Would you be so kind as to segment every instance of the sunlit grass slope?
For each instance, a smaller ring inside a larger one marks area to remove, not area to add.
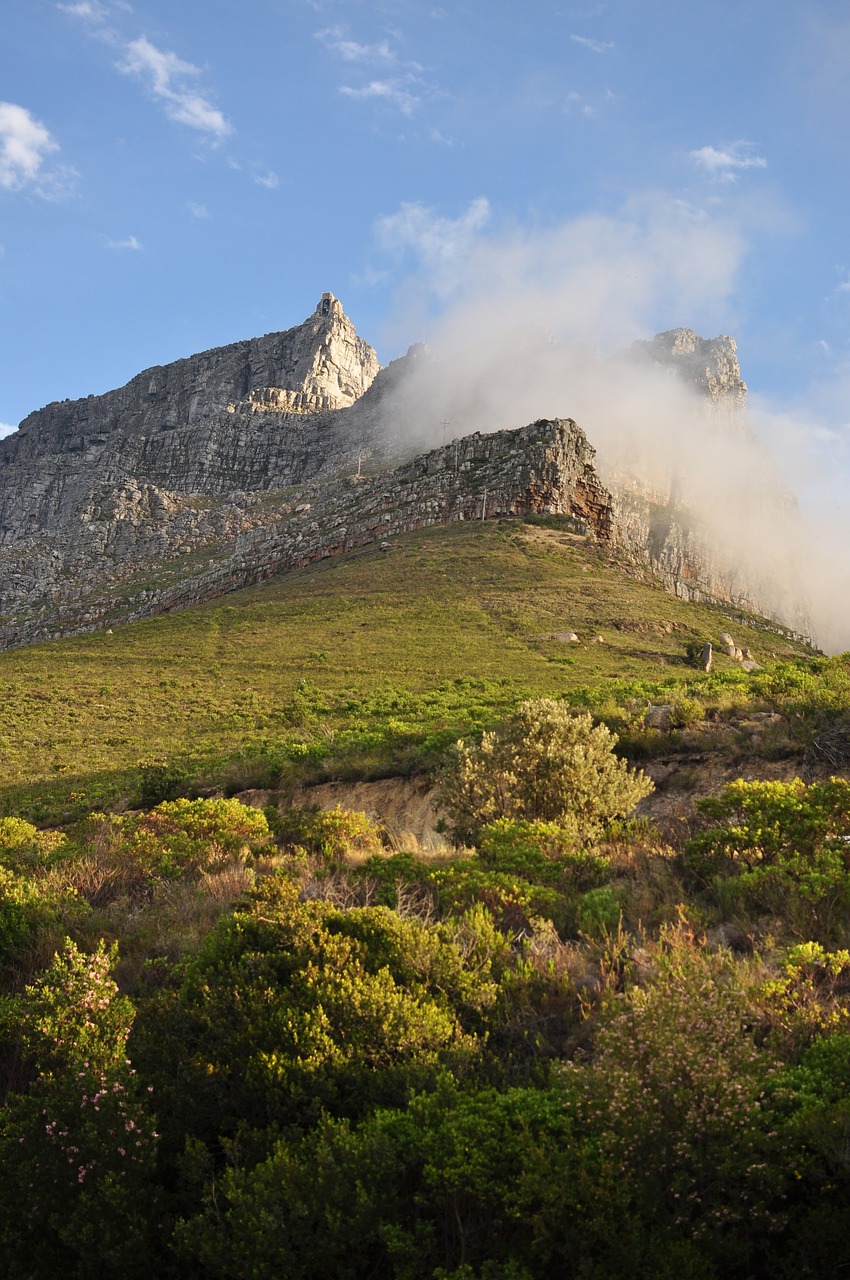
[[[530,693],[554,695],[620,680],[655,681],[696,677],[686,649],[729,630],[762,661],[799,655],[805,651],[786,637],[747,626],[718,609],[690,605],[626,575],[601,552],[553,521],[541,525],[507,522],[422,531],[395,539],[387,553],[367,547],[186,611],[104,632],[0,654],[2,812],[20,811],[24,789],[36,788],[45,819],[59,802],[83,809],[115,799],[140,758],[220,761],[252,749],[278,760],[369,746],[369,723],[376,741],[396,733],[399,745],[485,721]],[[718,655],[715,668],[731,670],[736,664]],[[578,644],[557,636],[571,631],[579,636]]]

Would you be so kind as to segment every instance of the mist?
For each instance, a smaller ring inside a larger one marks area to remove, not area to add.
[[[417,361],[386,403],[386,432],[421,450],[467,434],[519,427],[539,418],[574,418],[597,451],[597,463],[604,483],[687,509],[735,583],[754,586],[761,608],[795,629],[807,627],[818,645],[831,652],[850,648],[850,612],[846,603],[848,519],[841,507],[823,501],[829,432],[794,411],[752,396],[747,414],[712,406],[705,394],[631,345],[658,332],[685,326],[710,339],[734,326],[734,296],[748,241],[739,220],[708,216],[660,197],[645,197],[615,217],[589,216],[540,232],[487,230],[486,202],[476,201],[461,219],[431,222],[422,206],[407,206],[378,225],[383,245],[400,257],[414,255],[419,267],[398,293],[392,337],[427,341],[428,357]],[[798,495],[789,477],[805,476],[805,492]]]

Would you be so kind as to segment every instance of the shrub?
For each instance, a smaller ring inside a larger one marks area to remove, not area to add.
[[[633,772],[612,753],[617,739],[604,725],[594,725],[590,714],[575,714],[552,698],[526,701],[498,732],[485,732],[479,744],[458,743],[454,766],[444,778],[443,795],[458,840],[474,843],[483,827],[499,818],[554,821],[577,839],[590,840],[601,834],[607,821],[628,814],[653,789],[651,781],[639,772]]]
[[[603,936],[616,930],[621,914],[621,904],[610,886],[605,885],[591,890],[584,894],[579,901],[576,914],[578,927],[581,932],[596,936]]]
[[[572,833],[556,822],[520,820],[500,818],[484,827],[479,834],[478,852],[481,863],[489,870],[517,875],[530,882],[583,891],[598,887],[607,878],[609,861],[605,856],[577,847]]]
[[[363,812],[345,809],[338,805],[330,810],[293,808],[280,815],[275,833],[281,844],[301,847],[308,853],[329,862],[336,862],[350,855],[370,856],[378,853],[382,847],[380,831]]]
[[[267,820],[263,812],[244,805],[234,799],[179,799],[164,802],[149,812],[124,815],[94,815],[90,839],[111,844],[114,856],[132,863],[149,875],[171,879],[218,869],[227,863],[260,851],[269,845],[271,838]]]
[[[190,774],[186,767],[174,760],[151,759],[140,761],[137,766],[139,777],[139,786],[138,801],[142,808],[151,808],[165,801],[173,800],[182,795],[190,783]]]
[[[32,1082],[28,1088],[10,1095],[0,1118],[0,1159],[5,1174],[0,1184],[0,1247],[6,1275],[17,1280],[40,1280],[59,1275],[89,1280],[109,1274],[139,1278],[152,1273],[149,1246],[156,1234],[156,1210],[152,1183],[156,1137],[125,1054],[134,1009],[119,995],[109,972],[117,953],[101,945],[89,956],[69,941],[38,980],[17,1001],[23,1053]]]
[[[850,782],[836,778],[808,786],[798,779],[787,782],[746,782],[741,780],[728,784],[719,795],[702,800],[697,807],[704,818],[714,822],[686,844],[685,863],[705,880],[719,882],[731,878],[731,885],[718,884],[723,901],[729,904],[737,903],[746,910],[767,910],[783,917],[795,933],[813,933],[820,938],[828,938],[840,927],[850,902]]]

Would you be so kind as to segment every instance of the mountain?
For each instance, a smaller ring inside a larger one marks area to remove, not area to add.
[[[512,430],[472,434],[423,453],[406,437],[395,394],[428,352],[417,347],[382,371],[373,349],[359,337],[338,300],[326,292],[311,317],[291,330],[233,344],[142,372],[121,389],[36,410],[0,446],[0,646],[11,647],[150,616],[225,593],[299,565],[423,526],[537,513],[569,516],[588,536],[616,550],[624,566],[686,599],[729,601],[750,612],[773,615],[803,633],[806,613],[797,600],[777,611],[776,574],[766,580],[747,566],[746,558],[714,545],[713,532],[675,497],[631,482],[603,483],[591,443],[571,418],[546,419]],[[731,338],[704,341],[688,330],[674,330],[633,348],[631,358],[660,364],[692,384],[729,421],[736,421],[746,394]]]

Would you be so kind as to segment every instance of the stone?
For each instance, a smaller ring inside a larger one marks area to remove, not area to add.
[[[708,672],[712,669],[713,655],[712,646],[710,642],[706,642],[703,647],[700,660],[700,665],[704,671]]]
[[[737,926],[729,922],[724,922],[706,931],[706,946],[713,950],[729,950],[738,954],[751,954],[753,950],[752,940]]]
[[[0,648],[77,633],[184,607],[356,546],[385,542],[402,531],[469,520],[489,519],[547,513],[566,517],[591,540],[616,552],[623,566],[645,578],[648,569],[667,590],[686,599],[739,599],[738,577],[670,506],[661,519],[654,499],[603,484],[592,445],[572,418],[545,419],[511,430],[468,435],[426,452],[406,435],[400,396],[413,369],[432,356],[420,347],[381,370],[374,349],[360,338],[334,295],[323,294],[313,315],[291,330],[235,343],[144,371],[121,388],[77,401],[56,402],[27,416],[17,431],[0,441]],[[660,335],[644,354],[697,384],[710,399],[743,396],[731,339],[702,340],[685,330]],[[556,636],[578,644],[576,633]],[[747,608],[760,604],[747,592]]]
[[[644,723],[647,728],[652,728],[667,732],[672,728],[673,708],[670,704],[648,704],[644,718]]]

